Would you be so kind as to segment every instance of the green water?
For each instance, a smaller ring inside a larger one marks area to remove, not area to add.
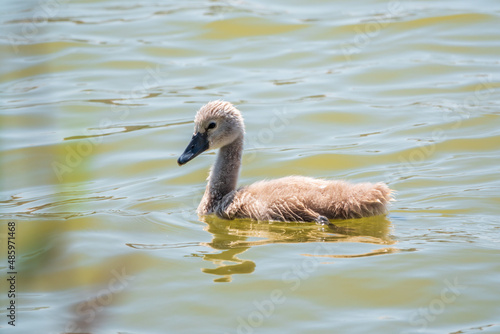
[[[2,57],[0,96],[1,174],[0,329],[16,333],[500,333],[500,102],[500,3],[496,1],[238,1],[132,1],[6,1],[2,3],[0,49]],[[398,192],[387,216],[337,222],[342,229],[335,231],[313,224],[259,223],[248,221],[200,220],[195,213],[215,152],[203,154],[185,166],[177,167],[176,160],[192,136],[194,114],[201,105],[216,98],[234,102],[244,115],[247,133],[240,184],[292,174],[364,182],[384,181]],[[16,222],[16,327],[8,325],[8,223]]]

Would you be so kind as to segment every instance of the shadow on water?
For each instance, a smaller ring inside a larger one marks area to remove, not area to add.
[[[381,216],[351,220],[331,221],[336,225],[331,227],[312,223],[278,222],[258,222],[250,220],[223,220],[211,215],[199,219],[207,224],[206,230],[212,234],[212,241],[201,244],[220,252],[200,255],[203,259],[214,264],[217,268],[202,268],[202,272],[222,276],[214,282],[230,282],[233,274],[249,274],[255,270],[256,265],[254,261],[241,259],[237,257],[252,247],[273,244],[298,243],[339,243],[343,242],[356,243],[365,243],[388,246],[397,243],[390,235],[391,223],[385,216]],[[354,258],[394,253],[402,250],[391,247],[384,247],[367,253],[346,255],[336,254],[303,254],[309,256],[343,258]]]
[[[210,253],[203,251],[190,254],[212,263],[216,268],[200,268],[205,273],[220,276],[213,282],[231,282],[233,274],[249,274],[254,272],[257,264],[252,260],[242,259],[238,256],[253,247],[274,244],[316,243],[318,246],[313,254],[301,254],[305,257],[326,258],[341,258],[350,259],[397,253],[404,251],[412,251],[416,249],[401,249],[392,247],[396,242],[391,234],[392,225],[386,216],[380,216],[347,220],[331,220],[332,225],[318,225],[314,223],[286,222],[259,222],[247,219],[227,220],[221,219],[214,216],[204,216],[199,219],[208,225],[203,229],[212,235],[212,240],[208,242],[193,242],[169,244],[147,244],[127,243],[127,246],[137,249],[153,250],[199,246],[208,247],[216,251]],[[346,254],[332,253],[332,249],[324,246],[332,243],[368,244],[382,246],[367,252]]]

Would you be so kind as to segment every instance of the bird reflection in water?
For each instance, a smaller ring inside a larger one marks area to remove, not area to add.
[[[200,243],[220,252],[200,255],[204,260],[209,261],[216,265],[216,268],[201,268],[204,273],[222,276],[213,281],[218,282],[230,282],[233,274],[249,274],[255,270],[256,265],[253,261],[240,259],[238,255],[255,246],[288,243],[335,243],[339,242],[360,243],[366,243],[386,246],[372,251],[368,253],[344,255],[334,254],[303,254],[307,256],[346,258],[361,257],[393,253],[401,250],[387,246],[396,243],[390,236],[391,224],[386,216],[380,216],[357,219],[333,221],[334,225],[317,225],[313,223],[267,222],[258,222],[251,220],[224,220],[212,215],[199,217],[201,221],[207,224],[205,230],[211,233],[213,237],[211,242]]]

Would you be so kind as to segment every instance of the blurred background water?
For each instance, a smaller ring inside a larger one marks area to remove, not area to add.
[[[1,212],[1,329],[21,333],[402,333],[500,333],[500,174],[500,2],[493,0],[473,1],[264,1],[260,0],[164,1],[6,1],[2,2],[0,50],[2,56],[0,96]],[[244,220],[226,221],[210,217],[200,220],[195,213],[215,152],[204,154],[181,168],[175,162],[191,138],[194,114],[202,104],[219,98],[235,103],[245,116],[247,133],[240,184],[293,174],[368,182],[386,181],[398,194],[388,216],[337,222],[344,230],[332,231],[314,224],[258,223]],[[7,324],[7,222],[16,222],[17,318],[15,328]]]

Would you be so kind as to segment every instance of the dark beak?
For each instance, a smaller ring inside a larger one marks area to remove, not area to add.
[[[178,158],[177,162],[179,166],[180,166],[188,162],[209,148],[209,143],[207,139],[207,132],[203,133],[197,132],[199,133],[194,134],[190,142],[185,150],[182,155]]]

